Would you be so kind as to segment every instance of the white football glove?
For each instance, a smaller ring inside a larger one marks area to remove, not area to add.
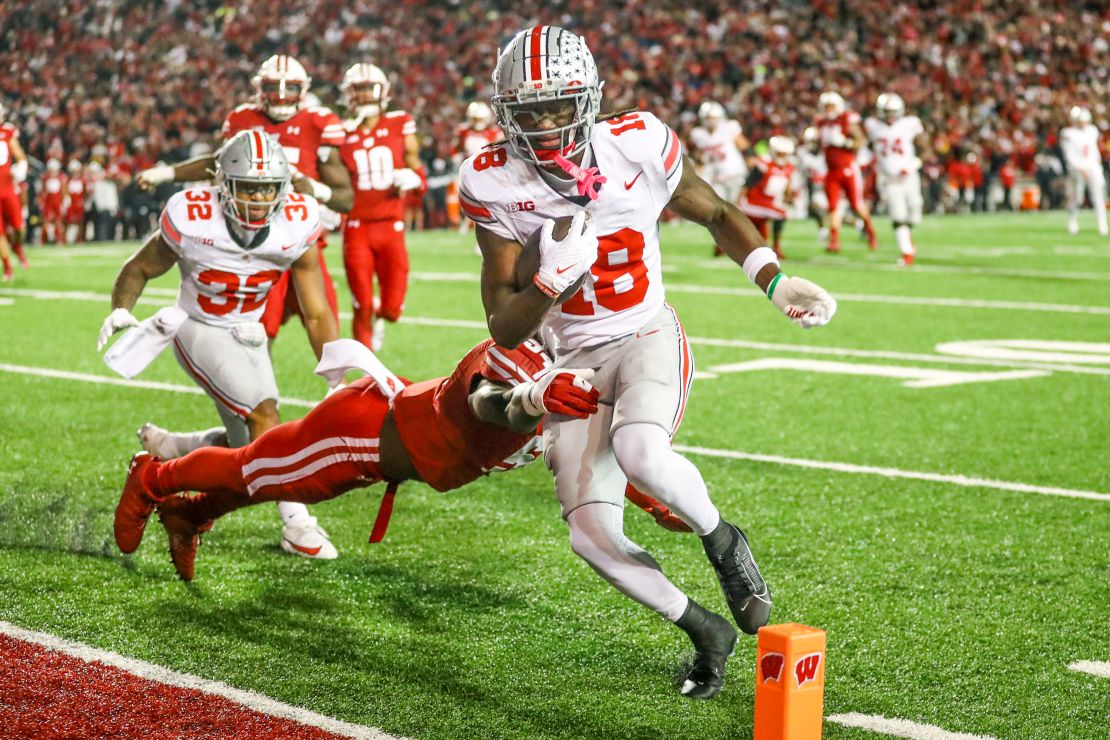
[[[175,181],[174,167],[170,165],[159,165],[143,170],[138,174],[136,178],[138,186],[143,190],[151,190],[162,184]]]
[[[259,347],[267,342],[267,337],[265,328],[261,322],[242,322],[231,327],[230,332],[235,339],[242,345],[250,347]]]
[[[97,352],[101,351],[108,342],[111,336],[123,329],[140,325],[139,322],[126,308],[115,308],[103,322],[98,336],[97,347]]]
[[[419,190],[422,186],[423,182],[419,174],[414,170],[410,168],[402,168],[394,170],[393,177],[393,185],[401,191]]]
[[[808,280],[783,275],[775,284],[770,298],[773,304],[777,307],[793,322],[799,326],[806,329],[827,324],[836,312],[837,303],[824,289]]]
[[[845,147],[849,144],[849,139],[844,135],[842,131],[838,128],[829,133],[826,134],[824,143],[827,145],[840,148]]]
[[[587,220],[587,213],[583,210],[574,215],[568,234],[559,242],[552,237],[555,224],[553,219],[547,220],[541,228],[541,235],[539,244],[540,264],[535,280],[538,287],[552,297],[561,294],[591,268],[598,257],[598,241],[594,224]]]
[[[339,227],[342,222],[342,214],[341,214],[322,204],[320,206],[320,223],[323,228],[328,231],[334,231]]]

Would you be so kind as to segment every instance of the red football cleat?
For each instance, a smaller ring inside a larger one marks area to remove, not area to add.
[[[167,532],[170,556],[176,571],[182,580],[191,581],[194,576],[194,568],[198,545],[200,544],[200,535],[212,528],[214,522],[210,520],[198,526],[184,513],[184,507],[187,503],[187,497],[176,496],[166,499],[158,508],[159,519]]]
[[[912,253],[901,255],[900,259],[899,266],[904,267],[909,267],[913,265],[914,261],[914,254]]]
[[[827,247],[825,251],[831,254],[839,254],[841,250],[839,244],[831,242]]]
[[[150,466],[160,462],[160,459],[143,452],[137,454],[132,458],[121,497],[115,511],[114,526],[115,539],[120,550],[126,554],[134,553],[141,542],[148,518],[155,508],[157,501],[144,484],[144,477]]]

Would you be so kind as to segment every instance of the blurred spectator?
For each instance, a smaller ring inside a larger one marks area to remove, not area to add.
[[[116,181],[107,173],[98,161],[92,161],[87,168],[88,181],[91,192],[92,218],[94,226],[94,240],[99,241],[114,240],[116,236],[117,217],[119,210],[119,195]]]

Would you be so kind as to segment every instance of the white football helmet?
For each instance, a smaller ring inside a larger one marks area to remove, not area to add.
[[[589,142],[600,106],[602,86],[594,59],[583,38],[561,27],[541,25],[519,32],[500,53],[492,77],[495,92],[491,102],[499,123],[506,133],[509,148],[513,155],[543,165],[559,155],[569,158],[583,151]],[[549,127],[541,127],[546,120]]]
[[[802,140],[807,145],[819,143],[819,137],[817,129],[811,125],[804,130]]]
[[[1087,108],[1080,106],[1075,106],[1070,109],[1069,115],[1070,119],[1074,124],[1081,125],[1085,125],[1091,123],[1092,117],[1090,112]]]
[[[698,118],[702,125],[711,129],[726,118],[726,113],[724,107],[719,103],[712,101],[705,101],[699,106],[698,113]]]
[[[305,94],[310,86],[311,80],[302,64],[291,56],[278,54],[271,57],[262,64],[252,80],[258,103],[270,117],[277,121],[285,121],[295,115]]]
[[[482,131],[486,129],[492,121],[492,110],[485,102],[479,101],[473,101],[468,106],[466,112],[466,118],[468,126],[473,130],[478,131]]]
[[[80,174],[83,170],[83,166],[79,160],[75,159],[71,159],[67,166],[67,171],[71,176]]]
[[[291,172],[284,150],[269,134],[255,130],[243,130],[231,137],[215,154],[216,173],[214,183],[218,189],[224,214],[232,222],[247,230],[258,230],[267,227],[283,204],[290,184]],[[262,194],[262,198],[255,198],[255,194]]]
[[[387,76],[383,70],[375,65],[363,62],[352,65],[346,72],[340,86],[343,96],[344,104],[355,118],[361,120],[379,116],[387,109],[390,99],[390,84]]]
[[[789,159],[795,152],[795,144],[789,137],[783,136],[773,136],[768,140],[769,147],[774,159],[781,161]]]
[[[894,93],[883,93],[877,98],[876,107],[877,111],[881,117],[889,123],[903,117],[905,110],[904,100],[898,95]]]
[[[57,173],[61,171],[61,163],[58,159],[54,158],[49,158],[46,164],[46,171],[53,173]]]
[[[820,94],[819,103],[823,114],[827,115],[836,116],[844,112],[845,108],[845,102],[843,98],[839,93],[833,92],[828,92]]]

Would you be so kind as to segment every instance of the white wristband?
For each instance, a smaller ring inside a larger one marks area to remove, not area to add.
[[[754,284],[756,281],[756,277],[763,268],[770,264],[779,265],[778,259],[774,252],[771,248],[764,246],[756,249],[749,253],[743,263],[743,269],[749,280]]]
[[[322,203],[326,204],[333,197],[333,191],[331,187],[321,182],[309,178],[313,197]]]
[[[173,182],[175,178],[175,168],[171,165],[157,165],[141,173],[150,185],[158,185],[166,183]]]

